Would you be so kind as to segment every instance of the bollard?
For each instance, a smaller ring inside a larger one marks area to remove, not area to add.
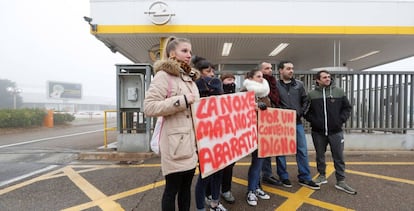
[[[47,114],[44,118],[44,126],[46,127],[53,128],[54,126],[54,117],[53,119],[54,114],[54,110],[48,110]]]

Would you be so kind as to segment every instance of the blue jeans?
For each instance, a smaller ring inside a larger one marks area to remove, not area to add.
[[[255,191],[258,187],[259,189],[260,174],[262,167],[262,165],[264,158],[258,158],[258,150],[253,151],[251,157],[251,163],[248,172],[248,191]]]
[[[262,171],[262,177],[266,177],[267,178],[272,176],[272,172],[271,159],[273,157],[265,157],[267,158],[263,158]],[[275,157],[275,161],[277,162],[277,157]]]
[[[298,168],[298,179],[300,180],[311,181],[309,162],[308,160],[307,145],[304,128],[302,124],[297,124],[296,127],[297,146],[296,159],[297,164]],[[286,156],[278,156],[276,157],[277,169],[277,173],[279,177],[281,180],[288,179],[289,177],[287,170],[286,160]],[[266,167],[268,172],[269,167]],[[271,171],[271,165],[270,167],[270,173]],[[268,173],[264,174],[265,175]]]
[[[196,208],[201,209],[205,208],[205,200],[206,190],[207,186],[209,186],[211,191],[212,200],[218,202],[219,200],[220,193],[220,189],[222,181],[223,170],[219,170],[221,171],[216,172],[211,175],[207,177],[202,179],[201,176],[201,172],[199,175],[195,188]]]

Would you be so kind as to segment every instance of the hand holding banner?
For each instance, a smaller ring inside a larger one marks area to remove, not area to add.
[[[257,149],[257,116],[255,108],[256,106],[254,92],[241,92],[241,93],[221,95],[202,98],[197,102],[192,105],[192,109],[196,135],[200,169],[202,177],[202,179],[248,155],[252,152]]]
[[[259,118],[258,123],[258,157],[270,157],[274,156],[296,154],[296,111],[294,110],[271,108],[266,109],[268,110],[259,110],[258,114]]]

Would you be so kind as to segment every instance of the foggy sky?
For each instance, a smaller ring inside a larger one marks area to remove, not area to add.
[[[22,88],[24,93],[46,93],[47,81],[55,81],[82,84],[84,98],[91,96],[100,97],[105,101],[115,102],[116,87],[115,80],[116,75],[115,64],[132,63],[120,54],[114,54],[101,42],[89,33],[89,25],[83,20],[83,16],[90,16],[90,4],[88,0],[9,0],[0,2],[0,22],[2,29],[0,36],[1,40],[0,71],[0,79],[8,79],[17,83],[17,87]],[[388,70],[414,70],[414,57],[399,63],[385,66]],[[381,66],[369,70],[383,70]]]
[[[84,21],[83,16],[90,16],[89,0],[13,0],[13,1],[0,1],[0,23],[3,29],[0,34],[1,41],[0,72],[0,79],[8,79],[16,83],[19,88],[23,89],[23,92],[46,93],[47,81],[55,81],[73,83],[82,83],[83,97],[92,96],[99,96],[106,101],[110,100],[115,102],[116,85],[115,80],[116,75],[115,64],[122,63],[132,63],[120,54],[113,54],[105,45],[90,34],[88,23]]]

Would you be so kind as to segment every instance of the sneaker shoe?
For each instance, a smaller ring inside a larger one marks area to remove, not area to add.
[[[355,190],[345,183],[345,181],[338,181],[335,186],[335,188],[338,188],[336,189],[341,190],[349,194],[355,195],[358,193]]]
[[[209,206],[210,211],[227,211],[227,209],[220,203],[215,207],[213,207]]]
[[[255,194],[258,198],[267,200],[270,199],[270,196],[261,189],[259,188],[257,188],[255,192]]]
[[[205,203],[208,207],[210,205],[212,200],[212,196],[210,195],[208,196],[206,196],[205,199]]]
[[[313,181],[318,185],[325,184],[329,183],[328,182],[325,175],[320,175]]]
[[[314,190],[319,190],[320,188],[320,186],[316,184],[316,183],[311,180],[307,181],[303,180],[299,180],[299,184],[303,186],[307,187]]]
[[[282,182],[274,177],[275,176],[271,176],[269,177],[262,177],[263,184],[264,183],[266,183],[272,185],[278,186],[282,186]]]
[[[247,195],[247,203],[251,206],[256,206],[257,204],[257,199],[258,201],[257,197],[253,191],[249,191]]]
[[[280,181],[283,183],[281,184],[285,187],[289,187],[288,188],[292,187],[292,185],[289,179],[284,179]]]
[[[222,197],[227,203],[232,204],[235,202],[235,199],[231,192],[232,191],[228,191],[221,194]]]

